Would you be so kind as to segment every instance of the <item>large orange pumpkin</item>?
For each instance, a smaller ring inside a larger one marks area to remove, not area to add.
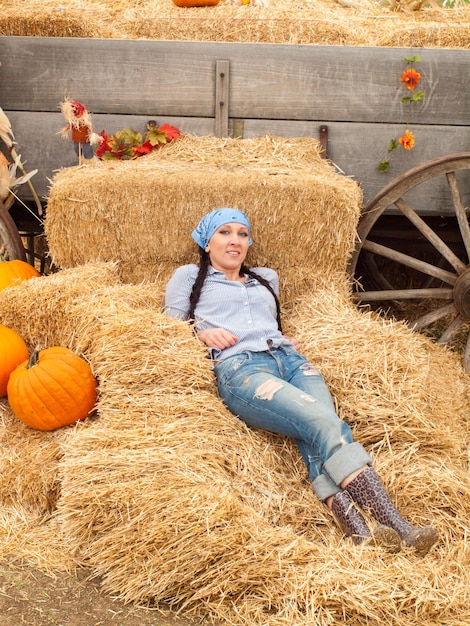
[[[23,280],[26,280],[35,277],[40,276],[40,273],[31,265],[25,261],[17,260],[10,261],[0,261],[0,291]]]
[[[20,364],[24,361],[28,359],[28,349],[22,337],[12,329],[0,324],[0,397],[7,395],[7,384],[12,371]]]
[[[8,401],[15,415],[30,427],[40,430],[48,431],[72,424],[87,417],[95,405],[97,393],[97,383],[88,364],[84,360],[67,348],[61,347],[51,347],[33,353],[28,361],[20,365],[11,373],[7,388]]]

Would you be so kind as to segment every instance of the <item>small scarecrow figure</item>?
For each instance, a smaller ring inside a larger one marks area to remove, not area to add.
[[[91,117],[85,106],[80,102],[68,99],[65,99],[60,105],[61,111],[67,121],[67,125],[60,131],[63,138],[67,138],[70,130],[75,151],[79,158],[79,164],[81,164],[83,159],[91,159],[94,155],[93,145],[99,143],[99,136],[93,130],[91,121]]]

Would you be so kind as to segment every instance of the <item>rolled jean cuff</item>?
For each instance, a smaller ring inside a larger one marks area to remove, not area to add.
[[[372,459],[360,443],[354,442],[344,446],[330,457],[323,465],[323,472],[327,474],[335,484],[339,486],[345,478],[365,465],[372,465]]]
[[[336,485],[329,477],[323,474],[316,478],[313,482],[313,487],[315,491],[316,495],[320,501],[324,501],[331,496],[341,491],[341,488]]]

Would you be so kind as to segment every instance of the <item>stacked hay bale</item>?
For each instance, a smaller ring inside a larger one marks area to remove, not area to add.
[[[315,141],[267,139],[244,142],[185,137],[158,154],[129,163],[97,164],[60,172],[52,183],[46,227],[54,260],[66,268],[48,277],[35,278],[0,293],[0,321],[18,331],[32,348],[62,344],[85,357],[100,382],[96,416],[75,426],[42,435],[22,426],[2,401],[2,505],[0,553],[38,559],[41,565],[90,565],[102,578],[106,589],[130,602],[163,601],[186,614],[203,616],[206,621],[252,626],[323,625],[334,623],[419,626],[470,620],[470,558],[466,547],[470,489],[466,451],[469,435],[469,382],[456,357],[398,323],[386,322],[353,306],[344,269],[353,245],[361,194],[356,184],[336,174],[319,156]],[[319,365],[336,398],[339,410],[373,455],[376,468],[405,515],[415,524],[434,523],[443,540],[422,560],[409,550],[393,556],[368,546],[356,547],[344,540],[325,507],[316,500],[300,455],[292,441],[248,428],[226,410],[217,395],[205,351],[186,324],[162,315],[162,298],[166,279],[175,266],[195,258],[189,231],[206,210],[231,203],[247,211],[253,225],[252,264],[272,264],[283,275],[285,323],[301,340],[306,356]]]
[[[356,182],[338,174],[320,155],[318,140],[309,138],[287,139],[269,136],[244,141],[187,135],[169,144],[162,150],[135,161],[115,162],[95,162],[84,167],[67,168],[57,174],[49,194],[45,229],[52,259],[61,268],[99,261],[119,261],[121,278],[126,282],[139,282],[143,280],[166,280],[177,266],[197,260],[196,246],[188,234],[203,214],[217,207],[235,206],[249,215],[258,242],[249,261],[254,266],[272,266],[281,273],[285,303],[314,286],[319,277],[345,270],[350,252],[354,245],[355,229],[361,206],[361,192]]]
[[[435,3],[425,3],[421,0],[382,1],[358,0],[269,0],[269,3],[255,0],[241,6],[231,0],[221,0],[217,6],[189,8],[176,7],[171,0],[149,0],[137,4],[124,0],[101,0],[100,4],[92,0],[65,0],[58,6],[56,0],[24,0],[21,4],[13,0],[4,0],[0,17],[0,33],[6,35],[33,36],[122,38],[137,39],[212,41],[333,45],[467,48],[470,40],[470,10],[466,2],[457,0],[452,8],[442,9]]]

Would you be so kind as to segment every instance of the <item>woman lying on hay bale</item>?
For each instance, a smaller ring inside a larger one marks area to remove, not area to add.
[[[430,526],[422,528],[413,527],[397,511],[372,466],[372,459],[362,445],[353,441],[351,429],[336,413],[331,395],[318,370],[301,355],[299,342],[282,334],[278,293],[278,277],[274,270],[267,268],[250,269],[243,264],[252,242],[248,217],[236,208],[215,209],[203,217],[191,235],[199,247],[200,265],[185,265],[177,269],[167,285],[165,303],[167,315],[194,323],[197,336],[209,349],[220,396],[231,411],[251,427],[260,428],[294,438],[308,469],[309,475],[318,498],[328,506],[345,534],[352,537],[354,544],[372,541],[392,552],[399,552],[402,544],[413,547],[423,557],[438,540],[438,532]],[[371,535],[367,523],[355,504],[372,515],[380,524]]]

